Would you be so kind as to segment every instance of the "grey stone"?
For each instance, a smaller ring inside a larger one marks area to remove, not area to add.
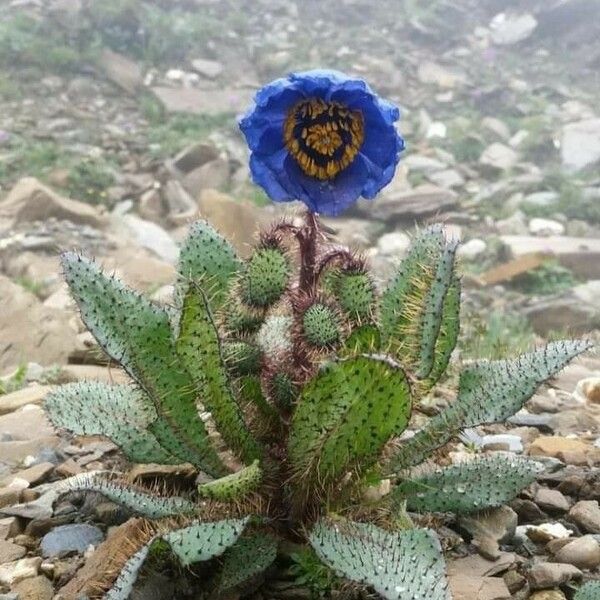
[[[595,569],[600,563],[600,545],[591,535],[587,535],[580,538],[575,539],[564,545],[555,553],[554,558],[557,562],[570,564],[580,569]]]
[[[565,125],[562,132],[561,155],[563,165],[573,170],[579,170],[595,163],[600,160],[600,118],[588,119]]]
[[[158,86],[150,89],[169,113],[176,113],[181,112],[195,114],[218,115],[228,112],[236,114],[246,110],[251,103],[254,90],[248,89],[226,88],[214,90],[203,90],[192,88]]]
[[[160,258],[172,264],[176,262],[179,254],[179,250],[176,244],[169,234],[161,227],[155,223],[140,218],[131,214],[122,216],[121,221],[137,244],[151,251]]]
[[[416,217],[423,217],[449,210],[456,207],[458,202],[458,197],[455,192],[432,185],[426,184],[410,190],[384,192],[376,202],[364,201],[359,202],[360,209],[369,214],[374,218],[389,222],[394,220],[409,219]]]
[[[500,143],[496,142],[487,147],[480,156],[479,163],[486,167],[491,167],[503,171],[510,169],[517,163],[518,157],[517,153],[510,147]]]
[[[537,491],[534,500],[541,509],[550,513],[563,513],[568,511],[570,507],[569,501],[567,499],[560,491],[541,487]]]
[[[585,532],[595,534],[600,534],[600,507],[598,501],[593,501],[580,501],[572,507],[569,513],[569,518]]]
[[[497,45],[514,45],[530,37],[537,26],[537,20],[531,13],[515,14],[508,14],[503,12],[496,15],[490,22],[491,40]]]
[[[575,579],[580,579],[582,575],[581,571],[575,566],[568,564],[541,562],[532,566],[529,572],[529,579],[532,589],[544,589],[557,587]]]
[[[199,59],[193,59],[191,62],[193,69],[199,74],[207,78],[212,79],[216,78],[223,73],[223,65],[219,62],[214,60],[208,59]]]
[[[90,546],[96,546],[103,540],[103,534],[101,530],[94,526],[86,524],[69,524],[56,527],[44,536],[41,541],[41,550],[44,557],[57,557],[66,555],[73,552],[82,553]]]

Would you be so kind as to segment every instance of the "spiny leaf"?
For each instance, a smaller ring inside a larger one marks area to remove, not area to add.
[[[410,389],[404,372],[396,365],[382,357],[370,356],[359,356],[344,361],[328,364],[305,386],[293,419],[290,433],[289,450],[290,461],[299,478],[304,481],[317,480],[324,483],[331,482],[350,468],[367,468],[375,462],[385,443],[394,435],[399,435],[406,427],[411,411]]]
[[[233,396],[226,368],[222,360],[220,342],[205,296],[197,287],[192,285],[185,297],[180,322],[180,333],[176,343],[177,353],[184,366],[194,379],[200,402],[210,412],[218,431],[231,449],[244,461],[249,462],[261,456],[261,450],[247,428],[240,408]]]
[[[508,455],[492,455],[478,457],[469,461],[436,470],[430,473],[400,483],[393,491],[393,496],[397,501],[406,500],[408,509],[420,512],[425,511],[452,512],[458,514],[465,514],[481,510],[500,506],[512,500],[526,487],[532,483],[543,468],[541,464],[535,461]]]
[[[445,444],[461,430],[466,428],[503,421],[518,411],[533,394],[539,385],[558,372],[571,360],[591,347],[591,343],[585,340],[553,342],[538,350],[522,355],[516,359],[495,361],[479,361],[469,365],[461,373],[458,396],[455,402],[432,419],[413,437],[404,443],[391,461],[390,467],[393,472],[423,462],[432,451]]]
[[[151,400],[140,390],[124,385],[110,385],[99,382],[91,381],[73,383],[61,386],[47,396],[44,405],[49,417],[55,426],[64,428],[77,435],[100,435],[108,437],[119,446],[129,460],[140,463],[176,464],[181,461],[171,455],[160,446],[156,437],[146,430],[150,424],[159,418]]]
[[[354,355],[364,353],[368,354],[378,352],[381,346],[381,334],[379,330],[376,326],[369,324],[365,324],[354,329],[344,342],[344,346],[340,353],[344,355]]]
[[[257,532],[243,536],[224,553],[221,570],[217,578],[216,593],[222,593],[232,591],[266,570],[274,561],[277,555],[278,542],[275,537],[265,532]]]
[[[248,261],[241,282],[241,295],[244,302],[249,306],[256,308],[264,308],[272,305],[281,297],[287,287],[290,274],[290,265],[285,252],[278,247],[257,248]]]
[[[341,575],[354,581],[372,586],[386,600],[424,599],[431,600],[451,600],[445,573],[445,565],[440,544],[434,532],[426,529],[417,529],[394,532],[385,531],[371,524],[329,520],[325,519],[317,522],[308,539],[321,560]]]
[[[173,551],[183,565],[187,566],[196,562],[205,561],[220,555],[229,547],[234,544],[242,533],[249,519],[247,516],[243,519],[232,519],[213,522],[196,522],[188,526],[171,531],[162,535],[162,539],[169,543]]]
[[[106,473],[84,473],[70,481],[65,491],[74,491],[81,490],[98,492],[110,500],[134,512],[152,519],[174,516],[194,512],[195,504],[184,498],[173,496],[163,496],[135,487]]]
[[[211,291],[211,306],[217,308],[224,301],[233,276],[238,272],[242,264],[229,242],[218,233],[208,222],[201,220],[192,224],[180,251],[178,269],[179,280],[178,287],[182,298],[191,282],[209,286]]]
[[[259,461],[255,460],[252,464],[236,473],[212,481],[198,486],[198,492],[200,497],[223,501],[237,500],[241,498],[257,488],[260,483],[262,475],[262,471],[259,465]]]
[[[103,600],[128,600],[132,591],[140,570],[143,564],[146,559],[154,540],[154,539],[144,545],[138,550],[127,560],[112,586],[103,597]]]
[[[573,600],[600,600],[600,580],[596,581],[590,581],[581,586],[575,595]]]
[[[105,351],[122,365],[152,399],[159,418],[148,427],[164,449],[181,460],[192,464],[214,476],[225,475],[227,471],[210,440],[205,426],[197,413],[195,389],[192,378],[181,366],[176,353],[168,313],[131,290],[115,278],[107,277],[95,263],[73,253],[66,253],[61,258],[67,282],[80,309],[83,320]]]

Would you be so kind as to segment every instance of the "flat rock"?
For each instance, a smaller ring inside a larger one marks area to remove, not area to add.
[[[215,60],[199,58],[191,60],[191,64],[195,72],[207,78],[212,79],[216,78],[223,73],[223,65],[219,62]]]
[[[49,475],[54,470],[54,465],[49,462],[43,462],[34,465],[26,469],[17,471],[0,481],[0,485],[7,485],[9,486],[14,485],[15,480],[26,482],[27,486],[33,485],[41,481]]]
[[[161,259],[172,264],[176,262],[179,255],[179,250],[176,244],[167,231],[157,224],[153,222],[143,219],[133,214],[126,214],[114,222],[117,227],[121,224],[124,225],[124,229],[135,243],[151,252]]]
[[[41,557],[33,557],[31,558],[25,558],[12,562],[0,565],[0,584],[11,586],[25,579],[37,576],[39,568],[42,562]]]
[[[499,238],[513,257],[534,253],[540,253],[555,257],[562,265],[570,269],[577,275],[585,279],[600,279],[600,239],[594,238],[581,238],[566,236],[556,236],[542,237],[519,235],[504,235]]]
[[[558,563],[541,562],[532,566],[529,572],[529,579],[532,589],[543,589],[557,587],[575,579],[580,579],[582,575],[581,571],[574,565]]]
[[[588,119],[565,125],[562,132],[561,155],[563,165],[573,170],[579,170],[591,165],[600,160],[600,118]]]
[[[534,499],[536,503],[541,509],[546,511],[549,513],[563,513],[568,511],[570,507],[569,501],[567,499],[559,490],[550,489],[541,487],[537,491]]]
[[[542,590],[534,592],[530,597],[529,595],[529,600],[566,600],[566,597],[561,590]]]
[[[586,532],[594,534],[600,534],[600,507],[598,501],[584,501],[579,502],[572,507],[569,513],[569,518],[583,530]]]
[[[0,274],[0,298],[2,298],[2,309],[0,313],[0,330],[2,334],[0,341],[0,371],[21,363],[31,361],[44,365],[49,365],[65,363],[70,353],[78,347],[77,333],[71,325],[68,315],[61,311],[43,306],[38,298],[21,286]]]
[[[0,220],[5,219],[11,221],[13,225],[21,223],[36,221],[44,221],[52,217],[61,220],[67,220],[74,223],[90,225],[97,228],[103,227],[107,222],[106,218],[95,208],[88,204],[60,196],[49,188],[33,177],[26,177],[19,180],[4,199],[0,201]]]
[[[511,596],[510,592],[503,579],[495,577],[474,577],[467,574],[461,574],[461,575],[449,577],[449,583],[452,594],[453,600],[510,600]]]
[[[121,54],[114,52],[104,47],[98,59],[98,64],[108,79],[125,91],[130,94],[134,94],[137,90],[143,86],[143,74],[140,66],[129,58]]]
[[[5,439],[16,440],[35,440],[39,438],[48,437],[53,434],[54,430],[46,415],[41,407],[34,405],[27,405],[16,411],[0,416],[0,430],[4,435]],[[4,457],[0,457],[0,462],[3,458]]]
[[[561,563],[571,564],[580,569],[586,569],[590,570],[594,569],[600,565],[600,546],[597,540],[591,535],[587,535],[580,538],[575,539],[562,546],[554,555],[554,560]]]
[[[529,448],[529,454],[532,456],[544,456],[557,458],[568,464],[587,464],[588,454],[592,448],[588,444],[580,440],[555,436],[541,436],[532,442]]]
[[[513,14],[508,14],[503,12],[498,14],[491,20],[490,24],[491,38],[494,44],[499,45],[514,45],[530,37],[533,32],[536,28],[538,23],[535,17],[531,13]]]
[[[425,184],[409,190],[384,192],[376,202],[364,201],[359,202],[360,209],[365,211],[374,218],[386,221],[396,219],[401,220],[428,216],[456,208],[458,204],[458,195],[453,191],[429,184]]]
[[[51,600],[54,596],[54,589],[50,580],[42,574],[38,576],[26,579],[19,582],[13,586],[12,591],[18,594],[20,599],[25,600]]]
[[[53,386],[39,385],[32,385],[10,393],[6,394],[0,396],[0,415],[12,412],[26,405],[31,404],[37,405],[41,404],[47,393],[53,389]]]
[[[503,171],[510,169],[518,162],[518,154],[510,147],[498,142],[496,142],[485,148],[479,159],[479,162],[482,166],[489,167]]]
[[[11,542],[10,541],[0,540],[0,564],[16,561],[26,555],[26,550],[24,547]]]
[[[44,557],[57,557],[64,556],[73,552],[82,553],[90,546],[97,546],[102,540],[104,536],[101,530],[94,526],[86,524],[69,524],[56,527],[44,536],[41,541],[41,550]]]
[[[227,113],[237,114],[245,111],[252,102],[253,91],[248,89],[223,88],[216,90],[203,90],[191,88],[184,88],[160,86],[150,88],[153,93],[169,113],[176,113],[181,112],[202,115],[217,115]]]

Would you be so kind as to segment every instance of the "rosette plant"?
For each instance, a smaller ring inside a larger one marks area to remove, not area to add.
[[[130,386],[78,381],[52,392],[44,403],[53,423],[78,435],[103,435],[113,440],[127,459],[135,463],[188,464],[197,477],[180,481],[176,490],[135,487],[115,473],[82,474],[68,480],[67,489],[96,491],[141,516],[132,539],[97,578],[90,596],[116,600],[128,599],[145,558],[168,555],[195,569],[207,598],[250,596],[260,587],[261,598],[284,598],[291,585],[280,582],[299,568],[291,556],[304,553],[303,564],[322,561],[326,575],[314,594],[351,598],[364,593],[394,600],[446,600],[451,598],[440,541],[433,530],[417,526],[419,512],[471,513],[506,503],[534,480],[541,467],[536,462],[499,453],[475,455],[472,461],[450,465],[442,449],[465,428],[502,421],[520,409],[541,383],[590,346],[586,341],[558,341],[512,360],[463,364],[455,399],[411,436],[407,435],[412,415],[424,410],[422,401],[445,373],[459,334],[460,279],[455,270],[456,245],[438,225],[420,231],[392,279],[378,290],[363,258],[346,248],[328,242],[316,212],[337,213],[361,196],[372,197],[393,175],[403,143],[393,126],[399,111],[376,96],[364,82],[320,70],[297,74],[270,84],[257,94],[256,105],[240,122],[250,146],[252,177],[277,201],[302,199],[309,209],[302,221],[282,220],[260,234],[252,256],[242,261],[229,243],[204,221],[195,222],[181,248],[173,305],[160,307],[104,272],[95,262],[75,252],[62,255],[64,274],[82,318],[105,352],[132,377]],[[298,582],[313,582],[316,573],[305,573]]]

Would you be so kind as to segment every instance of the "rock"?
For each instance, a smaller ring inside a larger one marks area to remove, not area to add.
[[[528,525],[524,526],[525,535],[530,539],[537,543],[543,543],[545,544],[553,540],[562,540],[567,539],[571,536],[573,532],[560,523],[546,523],[539,525]]]
[[[76,332],[69,322],[69,316],[57,310],[45,307],[33,294],[0,274],[0,296],[3,305],[0,314],[0,330],[2,334],[0,341],[0,371],[26,361],[34,361],[43,365],[66,362],[68,356],[77,346]],[[25,325],[35,323],[35,327]]]
[[[393,232],[385,234],[380,237],[377,243],[377,248],[379,253],[385,256],[399,258],[403,258],[411,244],[411,240],[407,234],[400,232]]]
[[[40,405],[48,392],[53,389],[53,386],[33,385],[4,395],[0,395],[0,415],[12,412],[26,405],[31,404]]]
[[[107,222],[106,218],[99,213],[97,209],[88,204],[63,197],[54,192],[33,177],[26,177],[19,180],[4,199],[0,201],[0,220],[5,219],[11,222],[13,226],[20,223],[39,221],[44,221],[52,217],[61,220],[65,220],[80,224],[86,224],[98,228],[103,227]]]
[[[38,520],[49,519],[53,514],[53,505],[57,498],[57,492],[51,491],[43,494],[35,500],[7,507],[1,510],[1,513],[33,520]]]
[[[507,506],[502,506],[477,514],[461,516],[458,520],[458,525],[472,536],[474,544],[482,556],[493,560],[500,557],[499,544],[508,543],[514,536],[516,530],[518,518],[514,510]]]
[[[566,597],[561,590],[544,590],[535,592],[530,596],[529,595],[529,600],[566,600]]]
[[[48,578],[42,575],[20,581],[11,589],[18,594],[20,599],[27,600],[51,600],[54,596],[54,590],[52,584]]]
[[[414,217],[423,217],[450,210],[456,207],[458,203],[458,197],[455,192],[437,187],[429,184],[423,184],[411,190],[399,191],[390,191],[384,192],[377,202],[365,201],[358,201],[360,210],[369,214],[374,218],[382,220],[388,223],[403,219],[408,220]]]
[[[172,179],[167,181],[164,187],[164,195],[168,209],[167,215],[169,222],[175,225],[183,225],[190,222],[197,213],[197,207],[196,202],[180,181]]]
[[[541,487],[537,491],[534,499],[536,503],[543,510],[549,513],[563,513],[568,511],[570,507],[570,503],[564,495],[560,491]]]
[[[219,151],[214,145],[206,143],[197,143],[183,149],[171,161],[167,161],[165,165],[173,174],[177,178],[182,178],[187,174],[193,171],[203,165],[218,158],[219,156]]]
[[[593,279],[600,280],[600,239],[592,238],[576,238],[565,236],[540,237],[515,235],[504,235],[499,238],[514,258],[527,254],[540,253],[555,257],[564,266],[572,270],[574,274],[586,280]]]
[[[445,170],[447,168],[447,164],[435,158],[417,154],[410,154],[402,159],[402,165],[410,171],[415,172],[422,173],[426,175],[430,175],[437,172]]]
[[[26,469],[15,472],[8,477],[0,481],[0,485],[14,486],[16,481],[21,481],[26,483],[25,487],[28,487],[41,481],[47,477],[54,469],[54,464],[47,462],[43,462],[34,465]]]
[[[587,302],[585,297],[580,298],[580,291],[576,288],[588,287],[589,282],[572,289],[557,297],[533,299],[521,309],[522,314],[528,319],[535,332],[541,335],[545,335],[551,331],[567,331],[572,335],[580,335],[585,334],[594,329],[600,327],[600,308],[597,302]]]
[[[272,214],[249,202],[235,200],[230,196],[216,190],[208,189],[202,192],[198,200],[199,216],[207,220],[225,237],[232,243],[241,256],[248,256],[255,241],[255,233],[259,228],[268,224],[272,218]]]
[[[594,405],[600,405],[600,377],[590,377],[581,380],[578,382],[573,395],[581,401]],[[0,396],[0,412],[2,405],[2,399]]]
[[[475,238],[470,240],[459,246],[458,251],[458,255],[468,260],[473,260],[487,250],[487,245],[485,241],[481,239]]]
[[[73,552],[82,553],[86,551],[89,546],[97,546],[102,540],[104,536],[101,530],[94,526],[86,524],[68,524],[56,527],[53,529],[42,538],[40,545],[43,557],[57,557],[64,556]]]
[[[17,536],[21,531],[21,525],[16,517],[5,517],[0,519],[0,540],[4,540]]]
[[[568,168],[577,171],[595,163],[600,160],[600,118],[593,118],[565,125],[562,131],[561,154],[563,165]]]
[[[428,179],[434,184],[442,188],[446,189],[465,186],[465,178],[457,171],[453,169],[447,169],[445,170],[436,172],[428,176]]]
[[[487,147],[480,156],[479,161],[480,164],[486,167],[491,167],[503,171],[507,170],[513,167],[518,162],[518,154],[511,148],[503,144],[496,142]]]
[[[561,235],[565,233],[565,228],[563,224],[554,220],[542,218],[532,218],[529,223],[529,232],[534,235],[541,236]]]
[[[526,195],[523,200],[523,204],[530,206],[541,207],[551,207],[558,200],[560,196],[558,192],[552,191],[540,191],[542,192],[537,192]]]
[[[138,205],[138,212],[141,217],[147,220],[160,223],[163,217],[164,211],[163,201],[159,189],[155,188],[148,189],[140,197]]]
[[[586,532],[594,534],[600,534],[600,508],[598,501],[592,500],[589,501],[583,500],[574,505],[569,512],[569,518],[579,527]]]
[[[500,235],[528,235],[528,228],[525,216],[521,211],[518,210],[506,219],[498,220],[496,223],[496,229]]]
[[[491,20],[490,24],[491,38],[494,44],[499,45],[513,45],[530,37],[537,26],[537,20],[531,13],[517,14],[513,14],[499,13]]]
[[[486,435],[481,438],[481,445],[485,450],[496,451],[501,450],[515,453],[519,453],[523,452],[523,446],[521,438],[519,436],[510,434],[497,434],[493,435]]]
[[[597,540],[591,535],[587,535],[580,538],[574,539],[563,546],[554,554],[554,558],[557,562],[570,564],[580,569],[587,569],[591,570],[600,565],[600,546]]]
[[[454,600],[510,600],[511,595],[503,579],[494,577],[473,577],[467,574],[460,574],[462,575],[449,577],[449,583],[452,596]]]
[[[221,115],[228,112],[235,114],[245,111],[252,102],[253,91],[249,89],[243,89],[225,88],[213,90],[204,90],[189,88],[156,86],[151,88],[152,92],[163,105],[168,113],[175,113],[179,112],[202,115]]]
[[[58,591],[64,598],[80,598],[87,595],[92,595],[95,589],[94,585],[97,580],[97,573],[106,571],[110,567],[115,555],[119,555],[122,551],[123,547],[127,547],[131,539],[136,539],[139,535],[139,529],[143,523],[142,519],[134,518],[122,525],[113,529],[104,543],[97,548],[86,561],[84,565],[68,583]]]
[[[21,495],[21,489],[13,487],[0,487],[0,508],[12,505],[18,503]]]
[[[333,243],[341,244],[363,250],[369,248],[380,235],[384,231],[384,227],[381,223],[365,219],[343,218],[338,217],[334,218],[321,218],[321,223],[330,231]]]
[[[532,589],[543,589],[557,587],[572,580],[581,578],[582,574],[578,567],[568,564],[541,562],[532,566],[529,572],[529,580]]]
[[[494,117],[487,116],[482,119],[481,123],[481,127],[493,133],[500,138],[505,141],[509,140],[511,136],[511,131],[507,124],[500,120]]]
[[[451,70],[448,68],[432,61],[424,61],[419,64],[417,76],[422,83],[436,85],[441,88],[448,89],[454,88],[464,83],[465,79],[464,74]]]
[[[177,261],[179,250],[176,244],[168,233],[161,227],[155,223],[140,218],[132,214],[126,214],[119,221],[124,225],[130,236],[138,245],[149,250],[161,259],[173,264]]]
[[[0,564],[16,561],[26,555],[26,549],[19,545],[13,543],[9,541],[0,540]]]
[[[541,436],[532,443],[529,448],[529,454],[532,456],[547,456],[559,459],[568,464],[587,464],[587,455],[590,450],[590,446],[581,440],[567,438],[556,436]]]
[[[206,59],[193,59],[191,62],[193,69],[199,74],[209,79],[214,79],[218,77],[222,74],[223,70],[223,65],[219,62],[214,60]]]
[[[230,168],[229,161],[221,158],[217,158],[208,162],[188,173],[183,180],[183,184],[189,193],[197,199],[203,190],[210,189],[222,189],[228,186],[230,179]]]
[[[125,247],[115,254],[105,257],[98,257],[106,272],[116,272],[117,276],[130,286],[138,290],[146,291],[154,289],[158,286],[172,283],[177,275],[173,264],[149,255],[149,251],[139,247]]]
[[[137,90],[143,86],[143,75],[141,69],[138,64],[125,56],[112,51],[107,48],[103,48],[98,60],[98,64],[103,71],[107,78],[129,94],[135,94]]]
[[[34,557],[30,558],[23,558],[14,562],[7,563],[0,565],[0,584],[11,586],[25,579],[37,576],[40,564],[43,560],[39,557]]]

